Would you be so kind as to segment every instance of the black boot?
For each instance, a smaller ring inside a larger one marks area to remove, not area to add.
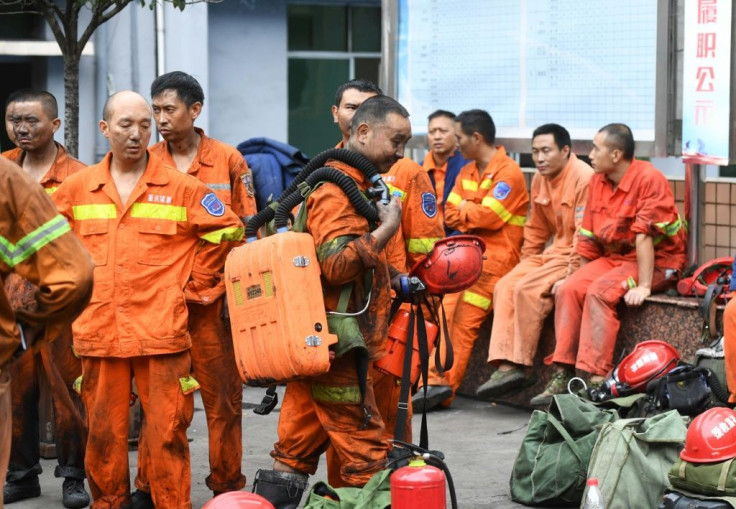
[[[63,483],[63,496],[62,500],[64,508],[75,509],[86,507],[90,504],[90,498],[84,486],[84,480],[80,480],[71,478],[66,478]]]
[[[7,504],[30,498],[39,497],[41,492],[39,480],[37,476],[32,476],[32,477],[20,480],[6,482],[3,492],[4,503]]]
[[[254,492],[263,497],[272,503],[276,509],[296,509],[300,503],[303,493],[308,485],[308,476],[300,473],[291,473],[273,470],[267,470],[261,469],[257,471],[254,483]]]

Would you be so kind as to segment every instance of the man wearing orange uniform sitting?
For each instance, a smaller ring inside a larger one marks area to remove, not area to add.
[[[729,402],[733,404],[736,403],[736,299],[732,299],[727,303],[723,316],[725,366],[727,387],[730,393]],[[736,291],[736,279],[732,275],[731,292]]]
[[[538,170],[532,181],[530,216],[524,228],[524,242],[522,246],[520,263],[499,281],[494,292],[494,313],[489,350],[488,362],[499,367],[489,380],[478,388],[476,395],[482,399],[496,397],[511,390],[523,388],[530,380],[525,370],[532,367],[544,321],[554,306],[554,294],[559,285],[579,267],[579,255],[574,251],[588,193],[588,183],[593,172],[591,168],[572,153],[570,135],[564,127],[556,124],[544,124],[534,131],[532,141],[532,158]]]
[[[544,391],[530,400],[534,406],[548,405],[554,395],[564,393],[575,368],[587,374],[592,385],[600,383],[613,367],[613,356],[620,324],[615,307],[622,298],[628,306],[640,306],[652,292],[665,288],[674,274],[681,270],[685,262],[686,232],[678,213],[668,181],[651,163],[634,159],[635,143],[630,129],[625,124],[609,124],[600,129],[594,138],[590,158],[595,174],[590,180],[589,193],[577,246],[581,267],[557,289],[555,303],[555,350],[548,360],[558,368]]]
[[[190,341],[185,291],[203,291],[216,285],[221,277],[219,271],[193,271],[193,267],[220,267],[233,242],[242,239],[243,229],[240,220],[203,183],[167,165],[146,150],[152,131],[152,109],[142,96],[129,90],[112,95],[106,102],[100,128],[112,148],[101,162],[69,177],[52,196],[59,209],[88,248],[95,263],[94,290],[89,306],[73,324],[74,348],[82,358],[83,376],[81,390],[87,413],[89,432],[85,465],[95,508],[117,508],[131,504],[127,437],[131,383],[134,376],[146,419],[146,440],[150,455],[149,483],[155,507],[191,509],[189,449],[186,432],[193,415],[193,391],[197,388],[191,377]]]
[[[420,408],[432,409],[441,403],[448,406],[461,383],[481,325],[493,309],[492,297],[496,282],[518,263],[529,200],[525,181],[519,165],[507,155],[504,147],[495,145],[495,125],[490,115],[482,110],[470,110],[457,115],[455,126],[460,150],[463,156],[471,161],[460,172],[445,205],[445,218],[447,225],[462,232],[480,236],[486,244],[482,273],[478,282],[460,294],[449,322],[450,326],[450,339],[454,352],[454,363],[451,369],[441,375],[432,364],[426,394],[422,387],[412,399],[415,413]]]

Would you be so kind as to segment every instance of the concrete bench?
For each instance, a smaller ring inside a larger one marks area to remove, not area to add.
[[[640,308],[629,308],[622,302],[618,308],[621,327],[619,332],[614,362],[619,358],[624,348],[629,353],[637,343],[645,340],[656,339],[667,341],[677,348],[684,360],[692,361],[696,350],[705,346],[701,342],[701,336],[703,321],[700,314],[699,305],[700,301],[696,298],[672,297],[662,294],[649,296]],[[538,381],[532,386],[521,392],[497,399],[497,401],[517,406],[528,407],[530,398],[543,391],[545,386],[553,372],[553,366],[544,366],[543,359],[553,352],[555,344],[553,313],[546,319],[534,364],[534,371]],[[471,355],[469,365],[462,384],[458,390],[459,394],[473,397],[478,386],[488,380],[493,369],[486,363],[489,343],[492,315],[483,325]],[[720,305],[718,315],[720,321],[724,305]]]

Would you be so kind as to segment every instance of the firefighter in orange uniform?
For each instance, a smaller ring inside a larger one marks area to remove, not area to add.
[[[727,385],[730,393],[729,402],[736,403],[736,299],[731,299],[726,306],[723,316],[724,336],[724,348],[726,377]]]
[[[649,163],[633,159],[635,144],[630,128],[622,124],[610,124],[600,129],[594,138],[590,158],[595,174],[590,180],[589,193],[577,246],[581,267],[558,288],[555,299],[555,324],[556,346],[548,361],[555,363],[556,372],[543,392],[531,399],[532,405],[546,405],[554,395],[567,391],[567,381],[573,376],[575,368],[587,373],[591,384],[600,383],[613,367],[613,355],[620,323],[615,308],[622,297],[628,306],[640,306],[651,293],[667,286],[685,263],[686,232],[677,210],[669,184],[664,176]]]
[[[71,234],[69,224],[57,211],[43,189],[16,165],[5,159],[0,158],[0,232],[0,280],[5,280],[8,275],[14,273],[40,288],[34,295],[35,305],[25,309],[13,309],[4,290],[0,286],[0,477],[5,478],[11,447],[11,425],[10,369],[14,358],[23,351],[24,346],[33,347],[33,340],[42,337],[47,341],[53,341],[82,310],[89,300],[92,289],[92,261],[78,238]],[[0,507],[4,506],[0,495]]]
[[[55,475],[63,478],[62,500],[65,508],[86,507],[89,503],[89,497],[84,487],[84,454],[86,433],[81,400],[73,389],[74,382],[81,374],[81,362],[73,353],[71,331],[68,325],[52,343],[38,346],[33,352],[23,356],[11,369],[13,410],[13,442],[8,474],[4,490],[5,503],[41,496],[38,476],[41,472],[39,441],[39,395],[41,376],[48,380],[52,395],[56,450],[58,462]],[[14,127],[14,137],[19,146],[17,153],[11,159],[22,167],[24,171],[50,194],[70,175],[86,166],[67,154],[65,148],[54,141],[54,133],[59,129],[58,107],[55,97],[46,91],[23,90],[13,94],[11,121]],[[32,309],[36,302],[35,297],[38,288],[18,275],[10,274],[5,282],[5,291],[15,309]]]
[[[402,158],[382,177],[392,193],[400,198],[402,205],[402,217],[401,226],[387,246],[386,251],[389,263],[396,271],[405,273],[420,259],[431,250],[435,242],[443,236],[443,230],[434,192],[430,181],[417,163],[407,158]],[[341,131],[342,139],[338,146],[343,148],[350,136],[350,124],[357,108],[368,98],[383,94],[378,86],[367,80],[352,80],[340,86],[336,92],[335,104],[332,108],[333,116]],[[387,442],[394,438],[401,381],[392,376],[375,369],[371,372],[377,406],[385,424],[384,437]],[[328,483],[334,487],[347,486],[340,473],[340,460],[331,446],[327,452]],[[407,441],[411,442],[411,408],[409,408],[403,438]]]
[[[261,470],[256,474],[255,491],[281,509],[298,507],[309,474],[314,474],[321,454],[331,445],[340,458],[342,479],[350,486],[361,486],[386,465],[387,444],[383,439],[384,424],[376,407],[370,369],[363,397],[357,374],[355,353],[348,353],[333,360],[329,372],[323,375],[287,384],[278,425],[278,440],[271,454],[275,459],[274,470]],[[367,271],[373,279],[369,308],[357,318],[371,362],[384,354],[387,333],[391,278],[400,274],[391,274],[383,250],[400,225],[401,217],[400,201],[394,196],[388,205],[377,204],[381,224],[372,231],[367,220],[356,211],[342,190],[329,181],[315,190],[306,201],[308,231],[313,236],[319,257],[326,308],[335,310],[343,285],[351,282],[355,285],[347,312],[354,312],[362,308],[366,290],[364,282]],[[380,173],[385,173],[401,157],[411,132],[407,111],[394,100],[383,95],[365,100],[353,117],[350,138],[344,148],[360,153],[373,163]],[[328,165],[351,176],[363,191],[370,185],[359,170],[337,161],[329,161]]]
[[[448,198],[445,207],[445,221],[451,227],[465,233],[478,235],[485,241],[486,249],[482,273],[478,282],[459,296],[452,316],[448,318],[451,342],[454,352],[454,365],[443,376],[431,365],[426,395],[422,387],[412,399],[415,413],[420,408],[431,409],[440,404],[449,405],[464,376],[472,349],[481,325],[493,309],[492,295],[497,281],[518,263],[529,200],[525,181],[519,165],[508,157],[504,148],[495,144],[495,126],[490,115],[483,110],[470,110],[457,115],[455,123],[460,152],[472,161],[462,169]]]
[[[221,266],[232,242],[242,239],[243,229],[240,220],[203,184],[165,164],[146,150],[152,130],[151,107],[136,92],[126,91],[108,97],[100,127],[112,149],[99,164],[86,168],[67,179],[52,197],[91,253],[95,264],[95,288],[90,304],[73,325],[75,351],[81,356],[83,369],[82,397],[87,409],[89,432],[85,465],[95,508],[120,507],[130,503],[127,437],[131,383],[134,376],[146,419],[146,441],[150,456],[149,479],[153,501],[156,507],[191,508],[189,448],[186,433],[193,411],[193,392],[198,387],[190,375],[191,363],[185,291],[203,291],[217,285],[222,277],[219,271],[196,271],[192,268]]]
[[[224,303],[224,282],[205,292],[187,294],[193,375],[199,384],[208,425],[210,474],[204,482],[216,494],[243,489],[246,477],[241,472],[242,448],[242,383],[234,359],[232,338],[222,315]],[[199,179],[245,222],[256,212],[252,175],[242,155],[232,147],[205,135],[201,129],[194,127],[194,122],[200,114],[204,100],[204,93],[196,79],[186,73],[175,71],[158,77],[151,85],[152,105],[157,128],[165,140],[148,149],[153,154],[161,158],[165,163]],[[149,463],[145,438],[138,452],[138,473],[135,483],[138,490],[132,494],[133,505],[139,508],[152,507],[147,474]],[[218,270],[222,267],[200,268],[194,270]]]
[[[475,394],[482,399],[492,398],[515,389],[521,389],[532,380],[524,370],[532,366],[544,321],[554,306],[554,294],[561,283],[579,267],[579,255],[574,251],[588,193],[588,184],[593,170],[572,153],[570,135],[564,127],[556,124],[544,124],[534,131],[532,141],[532,157],[538,171],[533,177],[531,195],[532,204],[530,216],[524,228],[524,241],[522,246],[520,263],[498,281],[494,293],[494,317],[492,327],[488,361],[498,367],[490,379],[479,387]]]

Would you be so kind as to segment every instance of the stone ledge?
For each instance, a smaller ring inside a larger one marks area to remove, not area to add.
[[[684,360],[692,360],[696,350],[705,346],[701,341],[702,321],[699,310],[700,299],[688,297],[671,297],[664,294],[649,296],[640,308],[629,308],[622,302],[617,308],[621,323],[614,359],[620,359],[622,351],[630,352],[637,343],[646,340],[657,339],[667,341],[677,348]],[[533,369],[538,379],[534,385],[518,393],[499,399],[500,402],[517,406],[529,407],[529,399],[543,390],[553,371],[552,367],[544,365],[543,359],[553,352],[555,344],[553,313],[546,320],[535,359]],[[458,390],[458,394],[473,397],[477,387],[489,378],[492,370],[486,361],[490,336],[492,315],[482,326],[477,340],[462,384]],[[718,319],[721,319],[723,306],[719,305]]]

